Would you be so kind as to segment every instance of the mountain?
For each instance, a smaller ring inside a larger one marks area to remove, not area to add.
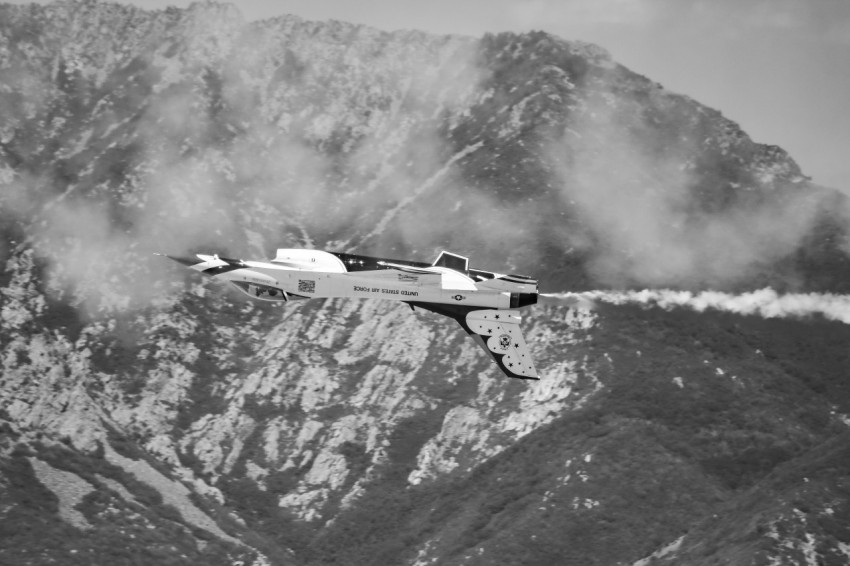
[[[755,143],[728,118],[619,65],[602,48],[537,32],[468,38],[379,30],[338,22],[310,22],[288,16],[246,24],[234,6],[210,3],[153,11],[91,0],[0,7],[0,298],[0,447],[0,562],[26,563],[521,564],[843,564],[849,555],[847,325],[816,318],[789,320],[622,305],[576,308],[553,302],[527,309],[523,329],[544,379],[532,384],[505,379],[451,321],[378,302],[331,301],[268,305],[251,302],[152,256],[151,252],[217,252],[233,257],[267,256],[277,247],[312,247],[429,261],[442,247],[471,256],[474,267],[535,274],[550,291],[649,286],[736,291],[769,285],[780,291],[847,292],[847,201],[838,192],[811,184],[783,149]]]

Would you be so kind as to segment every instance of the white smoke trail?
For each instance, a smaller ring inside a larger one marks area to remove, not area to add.
[[[545,298],[551,298],[586,307],[598,301],[617,305],[630,304],[641,304],[658,307],[669,310],[675,307],[684,307],[700,312],[710,309],[746,315],[755,315],[767,318],[781,318],[790,317],[801,318],[818,315],[828,319],[850,324],[850,296],[844,295],[809,293],[798,293],[780,294],[769,288],[741,294],[735,294],[713,291],[691,292],[665,289],[657,290],[627,291],[605,291],[597,290],[578,293],[563,293],[541,294]]]

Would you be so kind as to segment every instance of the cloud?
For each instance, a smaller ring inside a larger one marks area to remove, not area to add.
[[[722,287],[745,280],[760,269],[794,252],[808,235],[823,209],[822,193],[803,189],[774,191],[770,198],[753,199],[748,191],[767,190],[751,180],[736,184],[719,174],[711,187],[702,186],[707,182],[706,172],[695,173],[693,162],[706,150],[702,134],[675,129],[675,140],[661,143],[658,138],[669,134],[647,122],[646,101],[630,99],[620,87],[617,93],[607,91],[613,86],[600,82],[588,94],[588,101],[561,139],[553,140],[547,149],[565,205],[579,211],[578,221],[591,233],[595,243],[591,249],[590,269],[596,280],[614,288],[632,285]],[[672,110],[675,96],[659,90],[649,94],[648,104]],[[734,205],[717,207],[703,202],[707,190],[714,200],[731,191]]]
[[[341,42],[298,44],[314,32],[296,27],[286,37],[274,32],[245,34],[225,55],[207,54],[206,69],[197,69],[196,62],[158,53],[152,66],[167,65],[169,73],[137,72],[132,83],[107,96],[100,106],[110,109],[115,122],[84,139],[92,161],[75,163],[88,171],[72,186],[47,168],[36,178],[16,178],[2,196],[10,215],[26,224],[31,244],[48,264],[49,288],[94,317],[132,311],[173,290],[176,270],[151,252],[179,254],[203,251],[249,257],[272,253],[277,246],[381,247],[399,239],[430,254],[445,234],[435,222],[418,224],[409,218],[439,218],[445,203],[430,197],[434,192],[460,190],[451,155],[441,134],[439,116],[452,113],[465,104],[478,83],[474,44],[464,39],[420,38],[432,44],[421,50],[410,50],[405,36],[388,36],[368,31],[353,47]],[[276,66],[301,73],[282,81],[271,80]],[[134,98],[130,108],[119,95],[125,89],[152,94]],[[357,49],[374,58],[355,61]],[[383,225],[385,233],[368,235]]]

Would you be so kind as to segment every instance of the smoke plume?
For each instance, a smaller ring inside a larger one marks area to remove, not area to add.
[[[625,291],[604,291],[598,290],[579,293],[562,293],[541,295],[546,298],[578,305],[584,308],[591,308],[594,302],[602,302],[616,305],[637,304],[658,307],[667,310],[675,308],[686,308],[700,312],[714,310],[744,315],[753,315],[765,318],[805,318],[815,316],[821,316],[829,320],[850,324],[850,296],[842,295],[807,293],[779,294],[769,288],[741,294],[734,294],[712,291],[705,291],[696,293],[663,289],[659,290]]]

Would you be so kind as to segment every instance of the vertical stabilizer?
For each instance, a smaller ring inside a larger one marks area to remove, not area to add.
[[[450,252],[442,251],[432,265],[435,266],[443,267],[462,272],[466,272],[468,269],[468,258]]]

